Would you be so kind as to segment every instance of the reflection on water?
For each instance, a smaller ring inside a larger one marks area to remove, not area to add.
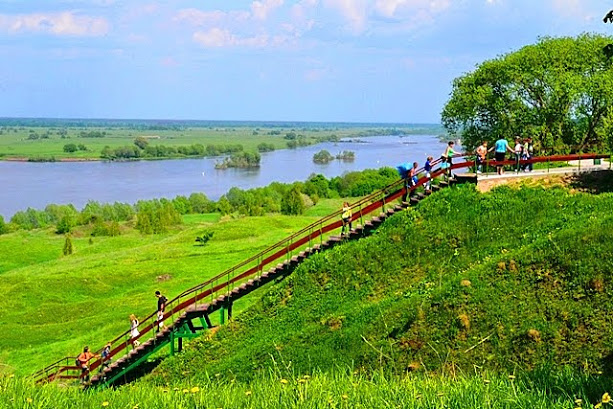
[[[372,137],[358,141],[335,143],[325,143],[293,150],[281,150],[262,154],[261,168],[257,169],[235,169],[215,170],[215,158],[154,161],[119,162],[33,163],[11,162],[0,162],[0,214],[7,218],[11,217],[15,212],[30,207],[41,209],[50,203],[64,204],[71,203],[81,209],[89,199],[105,203],[118,201],[132,203],[142,199],[188,195],[194,192],[203,192],[212,199],[217,199],[234,186],[245,189],[267,185],[273,181],[288,182],[304,180],[314,173],[321,173],[328,177],[338,176],[346,172],[386,166],[394,167],[400,163],[417,161],[422,165],[427,155],[438,156],[444,151],[444,145],[434,136],[417,135],[404,137],[392,136]],[[324,148],[334,155],[344,150],[351,150],[357,154],[353,162],[335,161],[325,165],[312,163],[312,155]]]

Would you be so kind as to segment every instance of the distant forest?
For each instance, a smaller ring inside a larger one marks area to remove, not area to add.
[[[329,130],[351,128],[371,128],[375,127],[390,128],[403,128],[403,133],[407,133],[405,128],[411,128],[409,133],[420,134],[418,133],[430,134],[445,131],[441,124],[394,123],[366,123],[332,122],[250,121],[227,121],[205,120],[176,120],[154,119],[96,119],[62,118],[0,118],[0,126],[41,127],[81,127],[85,128],[116,127],[139,130],[182,130],[188,128],[212,128],[216,127],[257,128],[290,128],[307,130],[322,129]]]

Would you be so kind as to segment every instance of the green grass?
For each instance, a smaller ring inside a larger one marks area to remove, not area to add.
[[[613,195],[572,194],[563,189],[524,188],[520,189],[499,188],[482,195],[468,185],[436,193],[415,208],[389,219],[375,236],[343,245],[310,258],[282,283],[272,287],[256,304],[210,338],[195,339],[184,353],[165,361],[153,374],[151,381],[164,384],[179,379],[203,380],[207,373],[219,373],[223,378],[248,381],[269,372],[280,354],[298,375],[331,370],[337,366],[354,367],[365,375],[384,367],[397,373],[413,370],[441,373],[473,373],[476,368],[502,372],[527,371],[540,367],[569,368],[586,373],[613,373],[609,348],[613,341],[610,312],[613,308],[613,283],[609,275],[613,268],[613,231],[602,226],[613,226]]]
[[[55,385],[37,387],[15,378],[0,378],[0,407],[5,408],[138,408],[271,408],[386,408],[469,408],[473,409],[540,408],[566,408],[580,407],[590,409],[602,400],[604,393],[610,390],[611,384],[605,378],[579,377],[564,373],[558,375],[546,374],[518,376],[514,379],[493,375],[449,377],[433,377],[421,375],[393,376],[377,373],[367,376],[340,371],[296,377],[281,370],[248,382],[219,382],[214,375],[203,381],[195,383],[187,381],[157,386],[139,384],[92,393],[84,393],[75,388],[59,388]]]
[[[385,129],[377,129],[342,127],[334,127],[293,130],[289,128],[218,127],[202,128],[197,127],[178,130],[139,130],[120,127],[97,128],[93,127],[81,128],[77,127],[67,128],[67,137],[63,138],[57,134],[58,128],[24,127],[11,127],[10,131],[4,131],[0,136],[0,158],[24,158],[87,159],[100,159],[100,153],[105,146],[116,148],[132,144],[137,136],[150,136],[149,145],[162,145],[176,147],[195,144],[210,145],[242,144],[245,150],[255,152],[259,144],[266,143],[274,145],[276,149],[286,149],[288,141],[283,137],[290,132],[303,135],[311,142],[318,138],[334,135],[341,137],[356,137],[368,134],[385,134]],[[70,143],[84,144],[88,150],[69,153],[63,152],[63,146]],[[107,136],[100,138],[83,138],[78,135],[83,131],[105,131]],[[27,140],[28,136],[32,130],[39,134],[43,134],[48,130],[53,131],[48,139]],[[431,128],[406,127],[407,133],[427,133],[432,132]],[[271,131],[280,132],[280,135],[267,135]]]
[[[90,245],[89,227],[81,227],[73,233],[74,255],[62,256],[64,237],[53,233],[53,229],[16,232],[0,236],[0,293],[8,295],[0,300],[0,326],[2,333],[0,340],[0,372],[7,370],[19,374],[28,374],[66,355],[76,355],[86,344],[98,349],[106,341],[129,328],[128,315],[134,313],[141,318],[153,312],[156,304],[153,292],[158,289],[164,292],[169,298],[219,273],[264,249],[340,206],[339,200],[324,200],[308,210],[306,215],[296,217],[273,215],[258,217],[221,218],[220,214],[190,215],[184,216],[184,225],[164,235],[142,235],[129,227],[123,226],[124,234],[117,237],[94,237]],[[195,240],[205,229],[213,232],[214,236],[204,247],[196,246]],[[235,312],[239,312],[251,303],[252,297],[247,297],[237,304]]]

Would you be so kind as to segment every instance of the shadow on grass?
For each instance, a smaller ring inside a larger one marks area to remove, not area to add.
[[[568,176],[569,186],[575,189],[594,194],[606,193],[613,192],[613,171],[608,170],[604,171],[577,174],[570,176]]]

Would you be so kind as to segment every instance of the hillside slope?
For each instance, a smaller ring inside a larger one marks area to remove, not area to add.
[[[613,195],[572,194],[563,189],[525,188],[521,189],[499,188],[487,194],[479,194],[471,185],[443,191],[421,202],[418,207],[389,219],[375,236],[340,246],[309,259],[290,277],[270,289],[259,302],[213,336],[192,342],[184,353],[163,363],[151,379],[158,384],[188,379],[205,380],[212,374],[246,381],[280,368],[296,375],[347,367],[367,373],[379,367],[397,372],[420,371],[468,374],[483,370],[510,372],[544,366],[569,366],[591,372],[610,371],[613,332],[611,328],[613,251]]]

